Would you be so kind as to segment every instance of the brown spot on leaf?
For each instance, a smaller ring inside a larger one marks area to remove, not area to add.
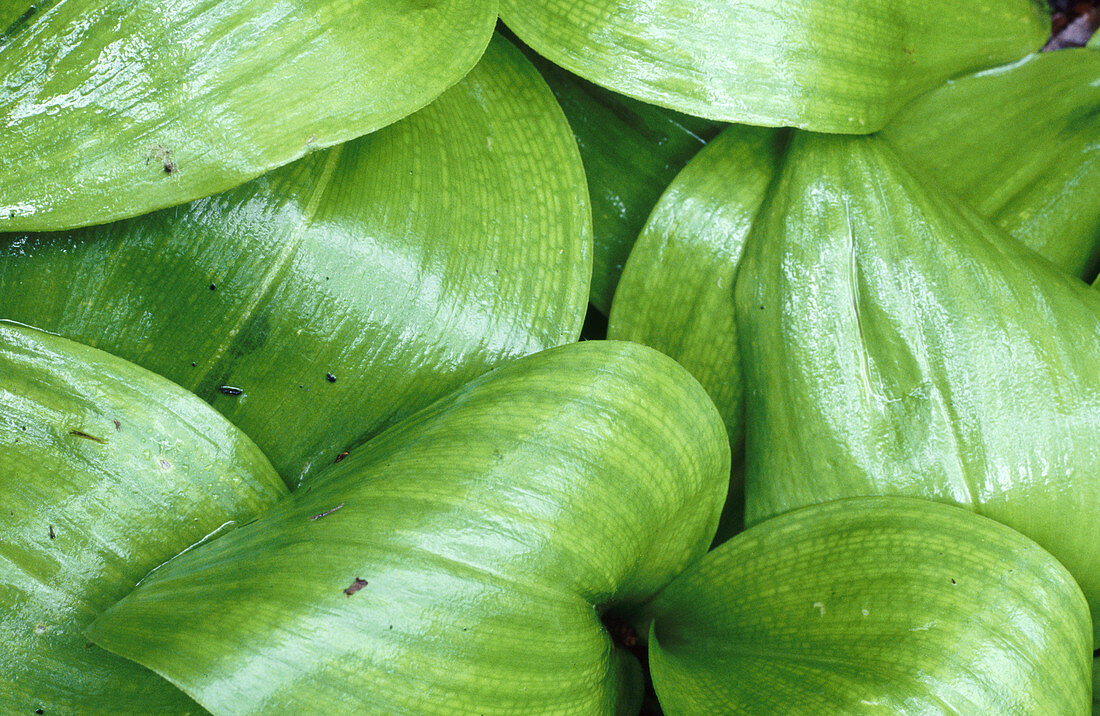
[[[352,596],[369,584],[367,581],[357,577],[351,585],[347,588],[344,591],[345,596],[350,597]]]
[[[121,430],[121,425],[120,420],[116,419],[113,421],[116,428],[116,432],[120,432]]]
[[[89,440],[101,444],[106,444],[107,440],[106,439],[94,436],[79,430],[71,430],[68,435]]]
[[[147,165],[154,161],[160,164],[165,174],[171,174],[177,171],[178,167],[172,158],[172,150],[160,144],[158,144],[148,146],[146,153],[145,162]]]
[[[348,451],[344,451],[337,456],[334,463],[339,463],[348,457],[349,453]]]

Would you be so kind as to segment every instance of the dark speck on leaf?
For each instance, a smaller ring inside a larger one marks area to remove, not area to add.
[[[120,432],[121,430],[121,425],[120,420],[116,419],[113,421],[116,428],[116,432]]]
[[[51,540],[55,539],[56,537],[55,531],[53,526],[49,525],[48,533]]]
[[[216,284],[212,283],[209,286],[209,290],[214,291],[217,289]]]
[[[950,580],[952,585],[956,585],[957,583],[955,579],[953,578]]]
[[[367,581],[357,577],[351,585],[347,588],[344,591],[345,596],[350,597],[352,596],[369,584]]]
[[[312,515],[309,519],[310,521],[314,521],[325,517],[332,514],[337,511],[343,507],[345,503],[341,503],[336,506],[324,512],[318,514]]]
[[[238,396],[242,394],[243,390],[239,388],[231,386],[225,385],[221,385],[218,390],[223,394],[231,396]]]
[[[331,383],[335,383],[337,379],[336,378],[336,377],[333,373],[329,372],[330,373],[326,373],[326,380]]]
[[[106,444],[107,440],[102,438],[91,435],[79,430],[71,430],[69,435],[89,440],[101,444]]]
[[[35,710],[35,714],[41,715],[44,714],[44,710],[41,708],[39,708]]]
[[[174,162],[166,161],[163,166],[164,172],[167,174],[171,174],[175,172],[177,168],[177,166]]]
[[[191,367],[195,367],[197,366],[196,362],[191,362]]]
[[[337,456],[334,462],[335,463],[339,463],[345,459],[349,454],[349,452],[348,451],[344,451]]]

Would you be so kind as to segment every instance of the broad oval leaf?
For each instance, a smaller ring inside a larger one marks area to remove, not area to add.
[[[589,301],[605,315],[609,313],[615,289],[632,246],[661,194],[680,170],[722,128],[720,123],[682,114],[613,93],[574,75],[530,52],[531,58],[551,88],[569,121],[578,144],[585,169],[592,203],[594,235],[593,272]]]
[[[0,643],[0,708],[4,713],[159,714],[201,714],[202,709],[161,677],[90,644],[81,632],[99,612],[129,592],[144,574],[217,529],[251,519],[287,493],[284,484],[254,444],[198,398],[160,377],[103,352],[21,326],[0,321],[0,506],[0,608],[5,634]]]
[[[961,505],[1019,530],[1056,556],[1072,573],[1090,602],[1094,618],[1100,617],[1100,553],[1095,536],[1100,516],[1100,453],[1095,438],[1100,432],[1100,295],[1002,234],[996,227],[910,174],[890,146],[880,139],[846,139],[800,134],[793,141],[770,203],[758,218],[743,258],[736,288],[736,308],[745,390],[747,435],[746,520],[750,524],[796,507],[851,496],[885,494],[918,496]]]
[[[429,713],[441,708],[486,714],[636,714],[641,694],[637,663],[612,644],[600,621],[601,611],[636,609],[708,547],[725,494],[730,457],[720,418],[704,392],[685,370],[655,351],[631,343],[589,342],[561,347],[519,360],[474,381],[377,437],[255,522],[172,560],[99,618],[88,634],[100,645],[155,669],[216,714],[334,712],[345,709],[375,713]]]
[[[114,1],[13,0],[0,19],[8,23],[0,31],[0,231],[63,229],[130,217],[224,191],[319,148],[335,145],[392,123],[424,106],[470,71],[484,50],[496,20],[496,0],[154,0]]]
[[[1048,8],[1042,0],[1001,0],[981,3],[979,8],[949,0],[859,0],[543,0],[501,0],[502,20],[526,43],[553,62],[593,82],[637,99],[701,117],[769,126],[793,126],[820,131],[861,134],[879,130],[904,103],[951,76],[1016,59],[1041,47],[1049,32]]]
[[[651,607],[650,661],[655,689],[667,714],[734,714],[911,713],[1086,714],[1090,706],[1091,628],[1087,606],[1075,581],[1056,560],[1018,532],[955,507],[905,498],[866,498],[838,501],[795,511],[768,521],[731,540],[688,569],[658,595]]]
[[[290,483],[333,460],[360,436],[369,436],[505,360],[577,339],[582,323],[591,268],[591,227],[583,169],[568,125],[536,70],[504,39],[496,39],[472,74],[432,105],[392,127],[282,168],[231,192],[133,220],[79,232],[10,237],[0,252],[0,316],[45,328],[127,358],[196,392],[252,437]]]
[[[907,162],[959,196],[1014,237],[1071,274],[1090,280],[1095,276],[1100,255],[1100,111],[1100,53],[1091,50],[1073,49],[1030,56],[1019,62],[954,80],[918,98],[895,118],[883,133]]]

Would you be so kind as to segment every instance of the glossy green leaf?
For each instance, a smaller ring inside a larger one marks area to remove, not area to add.
[[[99,612],[129,592],[144,574],[220,527],[252,518],[286,493],[284,484],[252,442],[196,397],[164,379],[103,352],[21,326],[0,321],[0,590],[0,713],[76,714],[202,713],[196,704],[155,674],[91,645],[81,632]]]
[[[792,512],[759,525],[712,552],[669,585],[651,605],[650,660],[655,689],[667,714],[1087,714],[1091,683],[1091,628],[1087,606],[1075,581],[1053,557],[1015,531],[955,507],[902,498],[867,498],[838,501]]]
[[[226,194],[118,224],[78,232],[9,237],[0,251],[0,315],[56,332],[127,358],[196,392],[252,437],[290,483],[337,458],[358,437],[375,433],[505,360],[577,339],[583,318],[591,266],[591,227],[583,169],[568,125],[536,70],[507,41],[497,39],[476,69],[459,85],[423,111],[387,129],[297,162]]]
[[[676,359],[702,383],[721,413],[727,429],[736,464],[739,460],[744,437],[742,390],[733,299],[733,286],[746,238],[781,157],[788,134],[781,130],[733,125],[699,153],[675,179],[658,203],[631,253],[613,302],[607,337],[644,343]],[[741,484],[731,484],[730,497],[741,495]],[[740,510],[739,500],[730,509]]]
[[[907,162],[956,194],[1023,243],[1069,272],[1089,280],[1095,275],[1100,255],[1100,124],[1100,53],[1080,48],[1034,55],[1014,64],[951,81],[911,103],[883,132]]]
[[[1100,512],[1100,294],[1013,241],[988,222],[910,174],[890,146],[881,139],[845,139],[802,134],[794,138],[770,202],[758,218],[742,261],[736,288],[736,312],[745,389],[747,435],[746,520],[749,524],[796,507],[850,496],[884,494],[920,496],[961,505],[1019,530],[1056,556],[1078,580],[1097,618],[1100,614],[1100,555],[1095,534]]]
[[[641,693],[637,663],[612,644],[598,617],[605,608],[628,610],[641,604],[707,549],[724,498],[730,458],[720,418],[701,387],[681,367],[653,350],[630,343],[588,342],[561,347],[513,362],[453,393],[369,442],[257,521],[169,562],[98,619],[89,632],[95,642],[160,672],[216,714],[313,712],[536,714],[636,713]]]
[[[83,0],[13,0],[0,21],[0,95],[0,231],[62,229],[130,217],[224,191],[319,148],[335,145],[392,123],[425,105],[468,73],[486,48],[496,19],[496,0]]]
[[[540,54],[570,71],[617,92],[689,114],[727,121],[773,126],[793,126],[827,132],[866,133],[880,129],[907,100],[953,76],[1016,59],[1041,47],[1050,31],[1047,4],[1041,0],[986,0],[976,4],[942,0],[659,0],[501,0],[500,14],[510,29]]]
[[[587,177],[592,204],[594,232],[593,274],[589,301],[606,315],[609,311],[617,284],[632,246],[661,194],[680,170],[722,128],[720,123],[681,114],[610,92],[565,71],[531,52],[533,61],[550,86],[569,121],[579,146]]]

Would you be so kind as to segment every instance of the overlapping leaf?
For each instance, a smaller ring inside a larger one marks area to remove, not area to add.
[[[373,713],[635,713],[641,695],[637,663],[611,643],[598,618],[603,610],[636,608],[706,550],[715,527],[725,492],[730,456],[720,419],[701,387],[681,367],[653,350],[629,343],[590,342],[566,346],[513,362],[464,387],[371,441],[257,521],[169,562],[98,619],[89,632],[94,641],[166,675],[215,714],[358,710]]]
[[[1086,603],[1073,579],[1053,557],[1013,530],[955,507],[901,498],[867,498],[839,501],[792,512],[759,525],[712,552],[669,585],[651,605],[650,660],[655,688],[667,714],[969,713],[1037,713],[1084,714],[1088,711],[1091,675],[1091,626]]]
[[[61,229],[130,217],[224,191],[315,150],[371,132],[419,109],[465,75],[485,50],[496,19],[496,0],[157,0],[113,1],[13,0],[0,19],[0,231]]]
[[[583,169],[568,125],[536,71],[507,41],[497,38],[473,73],[431,106],[392,127],[297,162],[228,193],[144,217],[86,231],[9,237],[0,251],[0,314],[107,350],[172,379],[206,399],[256,441],[289,482],[335,460],[358,437],[373,434],[504,360],[577,339],[584,313],[591,263],[591,227]]]
[[[677,359],[704,385],[722,414],[733,446],[739,448],[743,438],[740,368],[732,294],[738,263],[755,217],[780,160],[787,136],[784,131],[734,125],[703,149],[667,189],[639,237],[623,275],[610,318],[608,337],[645,343]]]
[[[903,168],[895,152],[881,139],[853,140],[801,134],[794,139],[770,203],[758,218],[742,261],[736,289],[736,307],[747,407],[747,523],[797,507],[855,495],[900,494],[959,504],[1019,530],[1059,558],[1079,582],[1097,618],[1100,607],[1100,552],[1094,535],[1100,512],[1100,371],[1100,295],[1015,242],[949,196],[930,189]]]
[[[1030,56],[1021,62],[958,79],[920,97],[894,119],[884,133],[907,162],[962,198],[1017,239],[1069,272],[1091,281],[1100,260],[1100,128],[1100,52],[1076,48]]]
[[[91,645],[81,632],[100,611],[128,593],[144,574],[220,527],[249,520],[286,493],[285,486],[255,445],[202,401],[166,380],[105,353],[18,325],[0,323],[0,554],[0,616],[5,636],[0,642],[0,707],[5,713],[158,714],[202,713],[197,705],[157,675]]]
[[[593,275],[589,299],[604,314],[609,313],[616,286],[632,246],[662,192],[680,170],[720,130],[720,123],[681,114],[615,94],[571,74],[535,55],[533,61],[550,86],[568,118],[579,146],[587,177],[592,203],[594,234]]]
[[[778,165],[787,139],[786,131],[734,125],[713,141],[680,173],[661,198],[634,247],[615,296],[607,336],[647,344],[676,359],[700,381],[722,414],[734,455],[735,472],[729,492],[731,500],[723,519],[721,538],[739,530],[743,508],[740,464],[744,434],[742,390],[733,298],[737,267],[754,219]]]
[[[946,0],[859,0],[546,0],[542,2],[502,0],[500,11],[505,23],[526,43],[553,62],[589,80],[632,97],[694,115],[728,121],[846,133],[866,133],[880,129],[907,100],[953,76],[1017,59],[1041,47],[1049,32],[1048,8],[1042,0],[1004,0],[973,5]]]

